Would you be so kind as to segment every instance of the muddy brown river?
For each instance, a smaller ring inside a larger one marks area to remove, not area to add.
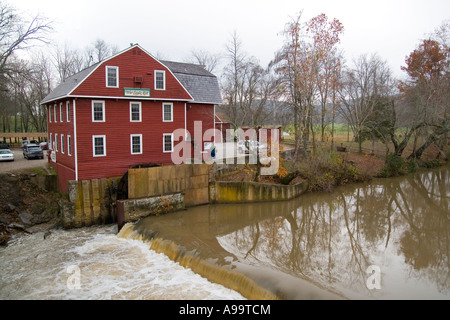
[[[148,217],[135,224],[126,224],[119,234],[115,225],[84,228],[69,231],[55,230],[44,239],[43,233],[15,238],[6,248],[0,248],[0,299],[206,299],[343,299],[437,299],[446,300],[450,299],[449,256],[450,233],[449,210],[450,189],[448,167],[423,173],[396,178],[375,180],[369,183],[341,187],[330,193],[306,194],[294,200],[285,202],[235,205],[208,205],[156,217]]]
[[[208,205],[158,217],[147,217],[131,228],[145,239],[160,238],[177,244],[182,256],[187,254],[240,273],[253,280],[259,285],[283,299],[450,299],[449,260],[449,238],[450,234],[449,213],[450,186],[448,168],[397,178],[375,180],[370,183],[340,187],[335,192],[307,194],[288,202],[235,205]]]

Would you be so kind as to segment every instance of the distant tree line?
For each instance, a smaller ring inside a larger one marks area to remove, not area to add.
[[[224,105],[220,107],[235,127],[250,126],[256,128],[265,124],[291,125],[295,138],[295,152],[297,156],[304,155],[312,142],[313,151],[317,142],[325,140],[326,132],[330,133],[332,150],[334,146],[334,125],[338,118],[349,126],[361,151],[363,141],[369,139],[382,141],[386,147],[386,153],[402,156],[407,145],[413,143],[413,152],[406,157],[419,159],[426,148],[433,145],[442,151],[447,142],[449,123],[450,80],[449,75],[449,21],[444,22],[441,27],[420,42],[415,50],[408,55],[402,68],[407,80],[400,81],[394,78],[392,72],[384,60],[376,54],[364,54],[347,64],[339,44],[344,31],[344,25],[337,19],[329,19],[324,13],[307,21],[302,21],[302,11],[296,17],[287,22],[283,31],[284,43],[267,66],[262,66],[256,58],[248,55],[237,32],[232,33],[223,53],[213,54],[203,50],[193,50],[186,61],[203,65],[209,72],[217,72],[218,66],[223,65],[219,75]],[[118,47],[99,39],[82,50],[73,48],[66,44],[54,44],[49,39],[53,23],[39,15],[28,19],[12,7],[0,0],[0,132],[17,132],[46,131],[46,114],[39,102],[64,79],[118,52]],[[46,51],[30,50],[41,42],[46,44]],[[32,53],[32,59],[20,59],[20,52]]]
[[[227,47],[225,58],[227,63],[222,76],[222,90],[225,104],[222,108],[236,128],[243,125],[257,127],[273,114],[278,115],[271,120],[283,126],[288,121],[294,128],[296,155],[306,155],[310,142],[314,151],[317,141],[324,141],[327,127],[331,134],[331,147],[334,148],[334,125],[338,116],[350,127],[361,152],[363,140],[369,139],[382,141],[386,147],[386,154],[401,156],[413,138],[413,152],[406,157],[419,159],[426,148],[433,144],[444,157],[443,147],[447,144],[447,135],[449,127],[450,75],[449,69],[450,55],[449,46],[450,26],[448,21],[426,39],[421,41],[416,49],[407,56],[402,70],[406,73],[407,81],[396,80],[386,62],[376,54],[363,54],[347,64],[338,45],[345,28],[337,19],[330,20],[324,13],[303,23],[301,13],[287,23],[283,33],[285,37],[284,44],[267,67],[260,66],[255,58],[247,56],[236,33],[232,37]],[[267,107],[270,100],[284,101],[276,110]]]

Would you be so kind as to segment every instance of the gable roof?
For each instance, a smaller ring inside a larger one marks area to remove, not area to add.
[[[72,91],[85,79],[101,64],[101,61],[71,76],[64,80],[44,98],[40,103],[43,104],[65,97],[69,96]]]
[[[188,92],[193,99],[191,102],[198,103],[222,104],[222,100],[219,87],[218,81],[216,76],[206,70],[203,66],[194,64],[168,61],[161,61],[148,54],[169,69],[180,83]],[[116,55],[93,65],[66,79],[47,95],[40,103],[43,104],[62,98],[69,97],[73,91],[103,63],[124,52],[131,48],[129,48]]]

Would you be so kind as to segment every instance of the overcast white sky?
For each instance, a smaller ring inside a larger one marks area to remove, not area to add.
[[[450,20],[450,0],[376,0],[371,1],[355,0],[270,0],[223,0],[219,1],[207,0],[168,0],[160,1],[128,0],[124,1],[112,0],[79,0],[75,1],[33,0],[5,0],[25,14],[34,16],[38,13],[54,21],[55,32],[51,37],[61,44],[67,43],[73,47],[83,49],[98,38],[124,49],[131,43],[137,43],[154,55],[163,55],[166,60],[183,61],[193,49],[202,49],[214,53],[223,52],[226,44],[235,30],[240,37],[245,51],[250,55],[257,57],[262,65],[267,65],[281,47],[284,39],[280,33],[289,20],[303,10],[303,22],[324,12],[330,19],[337,18],[343,23],[345,30],[341,45],[348,60],[365,53],[377,53],[387,61],[396,75],[401,75],[400,66],[404,65],[405,58],[427,34],[431,33],[446,20]]]

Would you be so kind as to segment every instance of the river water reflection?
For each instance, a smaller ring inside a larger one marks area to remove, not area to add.
[[[353,299],[450,299],[449,262],[449,203],[450,193],[448,168],[397,178],[375,180],[370,183],[340,187],[332,193],[321,193],[307,194],[288,202],[235,205],[212,205],[199,207],[158,217],[151,217],[141,220],[135,227],[136,231],[174,241],[189,251],[193,251],[202,258],[243,273],[264,287],[286,299],[348,298]]]

